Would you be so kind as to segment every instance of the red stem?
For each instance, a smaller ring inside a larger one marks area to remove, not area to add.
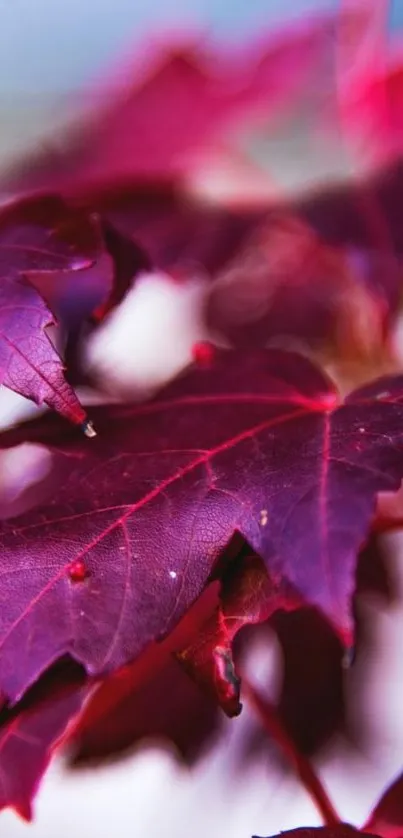
[[[326,826],[335,826],[341,823],[340,819],[329,798],[326,791],[308,759],[298,751],[295,744],[286,731],[273,704],[244,678],[242,680],[243,692],[249,703],[255,711],[265,729],[278,745],[299,776],[304,786],[312,798],[320,812]]]

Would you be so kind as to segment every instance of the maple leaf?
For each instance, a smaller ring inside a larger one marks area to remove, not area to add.
[[[0,220],[0,383],[39,404],[45,403],[78,425],[85,422],[86,414],[64,376],[62,362],[46,331],[57,317],[68,326],[81,322],[98,304],[109,296],[113,282],[112,258],[105,251],[97,218],[69,208],[57,197],[45,197],[15,204],[2,210]]]
[[[380,838],[376,834],[360,831],[347,824],[339,824],[334,826],[318,827],[305,827],[283,832],[279,835],[275,836],[268,836],[268,838],[282,838],[282,836],[289,836],[289,838],[352,838],[357,835],[366,835],[370,838]],[[258,838],[258,836],[253,836],[253,838]]]
[[[37,791],[40,780],[46,769],[55,749],[65,735],[69,724],[79,713],[90,690],[78,668],[67,662],[57,666],[50,672],[29,692],[21,703],[11,710],[4,708],[0,713],[0,808],[13,807],[25,820],[32,820],[32,800]]]
[[[403,775],[401,774],[389,787],[375,806],[368,820],[365,825],[364,829],[374,830],[383,838],[401,838],[403,831]]]
[[[303,601],[320,607],[341,632],[351,633],[350,599],[353,591],[356,555],[368,531],[378,491],[397,489],[403,472],[401,377],[383,379],[353,393],[341,404],[333,384],[309,361],[292,353],[262,350],[250,354],[219,350],[211,363],[192,370],[147,404],[103,406],[93,410],[100,436],[90,443],[54,417],[1,436],[3,448],[22,440],[44,442],[52,452],[54,468],[50,501],[2,523],[0,530],[3,606],[0,617],[0,686],[12,702],[18,700],[30,684],[57,658],[68,653],[93,676],[105,674],[135,658],[152,641],[167,636],[205,587],[224,548],[237,531],[262,556],[272,577],[294,591]]]
[[[135,242],[148,257],[150,266],[177,275],[216,273],[232,258],[257,225],[267,214],[267,208],[230,208],[209,204],[195,196],[188,195],[178,183],[161,183],[152,185],[132,185],[106,190],[90,199],[88,205],[95,208],[123,240]]]

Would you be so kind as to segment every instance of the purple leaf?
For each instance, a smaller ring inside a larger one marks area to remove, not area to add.
[[[307,360],[292,353],[261,350],[250,354],[220,351],[209,366],[193,369],[148,404],[101,407],[92,412],[100,435],[89,442],[52,417],[2,436],[3,447],[24,439],[46,443],[52,451],[54,463],[53,492],[48,502],[2,524],[0,531],[3,606],[0,615],[0,688],[14,702],[60,655],[69,654],[93,676],[107,673],[135,658],[150,641],[166,637],[204,588],[223,550],[237,531],[264,560],[271,576],[305,602],[320,607],[340,631],[351,634],[350,602],[353,589],[357,553],[368,532],[378,491],[397,489],[403,472],[403,405],[398,401],[403,393],[403,377],[387,380],[390,396],[383,380],[351,395],[343,405],[330,381]]]
[[[112,260],[105,251],[97,219],[81,212],[69,209],[57,198],[49,197],[15,204],[5,209],[0,216],[0,383],[39,404],[45,403],[75,423],[84,423],[86,414],[64,376],[62,363],[45,330],[58,318],[68,326],[75,325],[88,316],[96,306],[109,297],[113,282]]]

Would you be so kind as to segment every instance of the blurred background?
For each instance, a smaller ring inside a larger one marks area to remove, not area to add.
[[[152,34],[186,32],[201,33],[216,45],[243,43],[259,35],[312,15],[337,11],[339,0],[246,0],[166,0],[158,5],[131,0],[100,0],[84,4],[76,0],[1,0],[0,55],[0,165],[5,165],[21,152],[30,150],[38,143],[51,140],[55,129],[69,122],[77,110],[77,94],[83,95],[87,89],[94,95],[93,85],[110,68],[127,58],[132,58]],[[388,25],[391,32],[403,27],[403,9],[401,0],[392,0],[388,6]],[[341,0],[343,6],[355,5]],[[379,3],[374,0],[374,9]]]
[[[102,79],[116,71],[117,86],[124,78],[120,70],[142,53],[151,38],[202,39],[219,51],[233,48],[301,22],[307,24],[323,13],[337,15],[340,5],[334,0],[168,0],[158,3],[127,0],[0,0],[0,173],[6,175],[20,158],[35,152],[56,153],[63,146],[66,127],[88,115],[102,95]],[[248,838],[253,834],[266,835],[305,824],[318,825],[321,820],[311,800],[271,745],[246,760],[249,744],[262,734],[248,706],[237,721],[221,720],[218,738],[191,769],[181,765],[171,747],[154,745],[146,750],[125,753],[120,760],[105,761],[101,766],[70,770],[63,755],[57,755],[44,781],[35,804],[35,821],[29,826],[9,812],[0,814],[0,838],[72,838],[105,838],[113,833],[122,838],[208,838]],[[338,730],[314,758],[331,796],[343,819],[359,825],[364,821],[375,800],[403,763],[403,726],[400,714],[403,697],[403,607],[402,538],[397,534],[384,542],[385,562],[396,584],[393,602],[364,594],[359,604],[365,629],[355,669],[343,671],[338,659],[341,688],[345,700],[348,736]],[[296,104],[267,127],[235,137],[234,146],[249,166],[246,178],[249,183],[253,166],[267,173],[266,198],[273,178],[274,194],[293,195],[315,185],[326,186],[365,171],[366,155],[346,143],[331,86],[338,83],[331,66],[321,77],[312,77]],[[162,383],[188,360],[190,345],[203,337],[197,311],[201,288],[174,289],[158,274],[142,292],[140,314],[131,313],[95,345],[94,356],[102,371],[113,347],[116,366],[130,355],[129,377],[144,385]],[[252,643],[247,664],[251,680],[263,685],[274,701],[280,696],[284,665],[281,646],[273,633]],[[201,188],[206,193],[215,186],[231,196],[231,179],[237,180],[236,192],[245,188],[242,168],[230,169],[226,180],[213,168],[201,167]],[[387,7],[387,28],[380,36],[394,38],[403,26],[403,1],[394,0]],[[2,425],[20,416],[21,401],[1,402]],[[312,143],[311,120],[324,110],[324,132]],[[186,336],[171,363],[169,353],[181,329]],[[371,0],[362,6],[381,16],[386,6]],[[143,321],[154,325],[142,331]],[[3,197],[11,196],[6,186]]]

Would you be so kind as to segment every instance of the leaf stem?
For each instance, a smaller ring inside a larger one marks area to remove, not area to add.
[[[325,789],[307,757],[300,753],[292,739],[285,729],[273,704],[255,687],[246,679],[242,677],[242,691],[265,729],[275,741],[287,759],[292,765],[320,812],[326,826],[335,826],[341,823],[340,819],[329,798]]]

